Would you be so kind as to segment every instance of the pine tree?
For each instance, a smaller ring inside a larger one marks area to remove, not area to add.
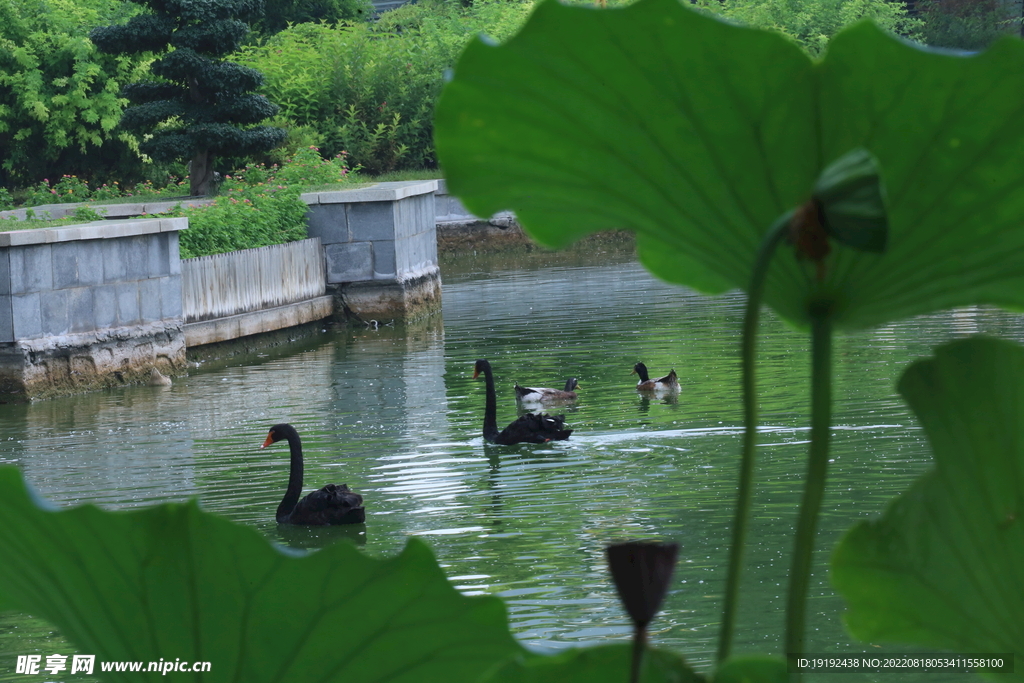
[[[158,79],[129,84],[121,91],[131,104],[123,113],[120,126],[139,135],[152,135],[140,144],[141,151],[158,161],[190,160],[190,195],[209,195],[216,155],[243,156],[270,150],[282,142],[287,132],[280,128],[254,125],[277,113],[278,107],[256,92],[263,80],[261,72],[223,59],[238,48],[249,30],[248,21],[256,20],[263,12],[263,0],[135,0],[152,11],[132,18],[126,24],[96,28],[89,36],[101,51],[114,54],[133,54],[168,50],[151,65],[151,73]]]

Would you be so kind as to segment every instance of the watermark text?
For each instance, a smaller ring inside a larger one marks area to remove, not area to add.
[[[68,655],[54,654],[45,656],[41,655],[21,655],[17,657],[15,674],[38,674],[47,673],[53,675],[63,673],[92,675],[96,667],[96,655]],[[209,672],[211,668],[211,662],[195,661],[184,661],[179,658],[172,660],[162,658],[158,661],[99,661],[99,671],[104,672],[154,672],[163,675],[170,673],[186,673]]]

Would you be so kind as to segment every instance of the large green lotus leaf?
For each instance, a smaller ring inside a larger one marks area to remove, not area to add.
[[[550,0],[540,5],[520,34],[498,47],[477,39],[467,47],[442,95],[435,120],[437,150],[451,190],[478,216],[511,209],[535,239],[559,247],[593,231],[622,227],[638,232],[641,259],[657,276],[712,293],[749,285],[755,252],[766,230],[781,214],[808,199],[823,168],[854,148],[865,148],[879,160],[889,202],[889,232],[886,253],[878,255],[834,244],[822,282],[786,248],[775,258],[766,283],[765,301],[794,324],[805,325],[809,300],[830,300],[837,328],[863,327],[946,307],[977,302],[1024,306],[1024,194],[1014,190],[1024,183],[1024,125],[1024,44],[1009,38],[977,57],[952,56],[914,47],[864,22],[838,35],[822,62],[815,62],[782,35],[728,24],[687,8],[677,0],[643,0],[627,8],[603,10],[564,6]]]
[[[463,597],[450,585],[425,544],[413,538],[396,558],[381,560],[365,557],[351,543],[340,542],[308,556],[298,556],[271,545],[254,530],[201,511],[195,503],[170,504],[129,512],[108,512],[89,505],[59,511],[45,508],[25,487],[17,468],[0,467],[0,601],[4,608],[24,610],[56,625],[82,652],[97,655],[97,661],[210,661],[212,671],[202,674],[173,673],[175,680],[261,682],[475,681],[506,659],[525,652],[509,632],[503,604],[497,597]],[[131,681],[164,680],[155,673],[103,673],[104,680]]]
[[[573,649],[552,656],[524,658],[516,657],[494,672],[492,676],[486,679],[486,683],[627,683],[630,679],[632,645],[628,643],[613,644],[582,649]],[[650,649],[646,651],[641,676],[641,683],[699,683],[706,680],[703,676],[693,672],[683,658],[667,650]]]
[[[485,683],[622,683],[629,680],[632,644],[619,643],[611,645],[571,650],[552,656],[527,658],[516,657],[495,671]],[[716,669],[711,680],[715,683],[786,683],[789,679],[786,660],[765,656],[742,656],[732,658]],[[682,657],[669,651],[650,648],[646,653],[641,675],[641,683],[701,683],[710,680],[704,675],[695,673]]]
[[[741,655],[727,660],[720,666],[716,670],[713,683],[788,683],[790,679],[786,660],[780,658],[760,655]]]
[[[917,362],[906,371],[898,387],[923,426],[933,451],[936,466],[891,504],[881,519],[859,523],[841,540],[832,560],[832,581],[848,603],[846,621],[854,636],[869,641],[896,641],[968,653],[1017,653],[1016,679],[1024,679],[1024,497],[1024,348],[996,339],[974,338],[940,347],[932,359]]]

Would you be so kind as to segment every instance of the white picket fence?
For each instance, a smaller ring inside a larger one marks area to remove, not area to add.
[[[208,320],[264,309],[314,298],[325,294],[326,280],[324,259],[319,237],[290,243],[182,260],[182,294],[183,316],[186,323]]]

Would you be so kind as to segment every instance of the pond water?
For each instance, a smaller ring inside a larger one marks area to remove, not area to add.
[[[351,531],[280,529],[272,519],[287,477],[287,446],[259,450],[270,425],[290,421],[304,437],[307,488],[345,481],[366,498],[366,532],[353,538],[371,556],[393,555],[414,535],[427,539],[454,585],[466,594],[496,594],[506,598],[513,632],[530,647],[547,649],[627,639],[630,626],[609,582],[602,551],[608,543],[626,539],[670,539],[681,543],[679,563],[665,609],[651,626],[654,641],[678,649],[701,670],[714,658],[739,452],[738,336],[743,300],[739,294],[710,298],[659,282],[640,268],[627,245],[592,245],[563,253],[467,254],[443,259],[444,314],[407,326],[336,327],[291,345],[224,362],[206,362],[169,388],[139,386],[23,405],[0,405],[0,463],[15,463],[41,493],[62,506],[91,502],[113,510],[197,497],[202,506],[287,545],[314,546]],[[971,309],[931,315],[837,340],[833,457],[809,605],[809,652],[862,652],[872,646],[853,642],[842,629],[842,603],[827,582],[827,551],[852,524],[878,512],[930,464],[922,434],[893,388],[903,366],[945,340],[981,331],[1024,339],[1021,317],[993,310]],[[776,652],[780,650],[788,561],[807,445],[808,340],[767,315],[763,321],[759,377],[763,427],[750,543],[737,631],[737,652]],[[517,416],[512,385],[561,386],[569,375],[580,378],[580,399],[563,411],[574,433],[569,441],[541,445],[491,446],[480,437],[485,385],[471,378],[475,359],[489,358],[498,382],[498,421],[502,426]],[[0,680],[39,679],[14,675],[14,654],[74,652],[44,621],[9,612],[0,616]],[[675,368],[683,387],[676,401],[638,396],[630,369],[641,359],[656,376]],[[871,675],[843,674],[843,682],[875,680]]]

